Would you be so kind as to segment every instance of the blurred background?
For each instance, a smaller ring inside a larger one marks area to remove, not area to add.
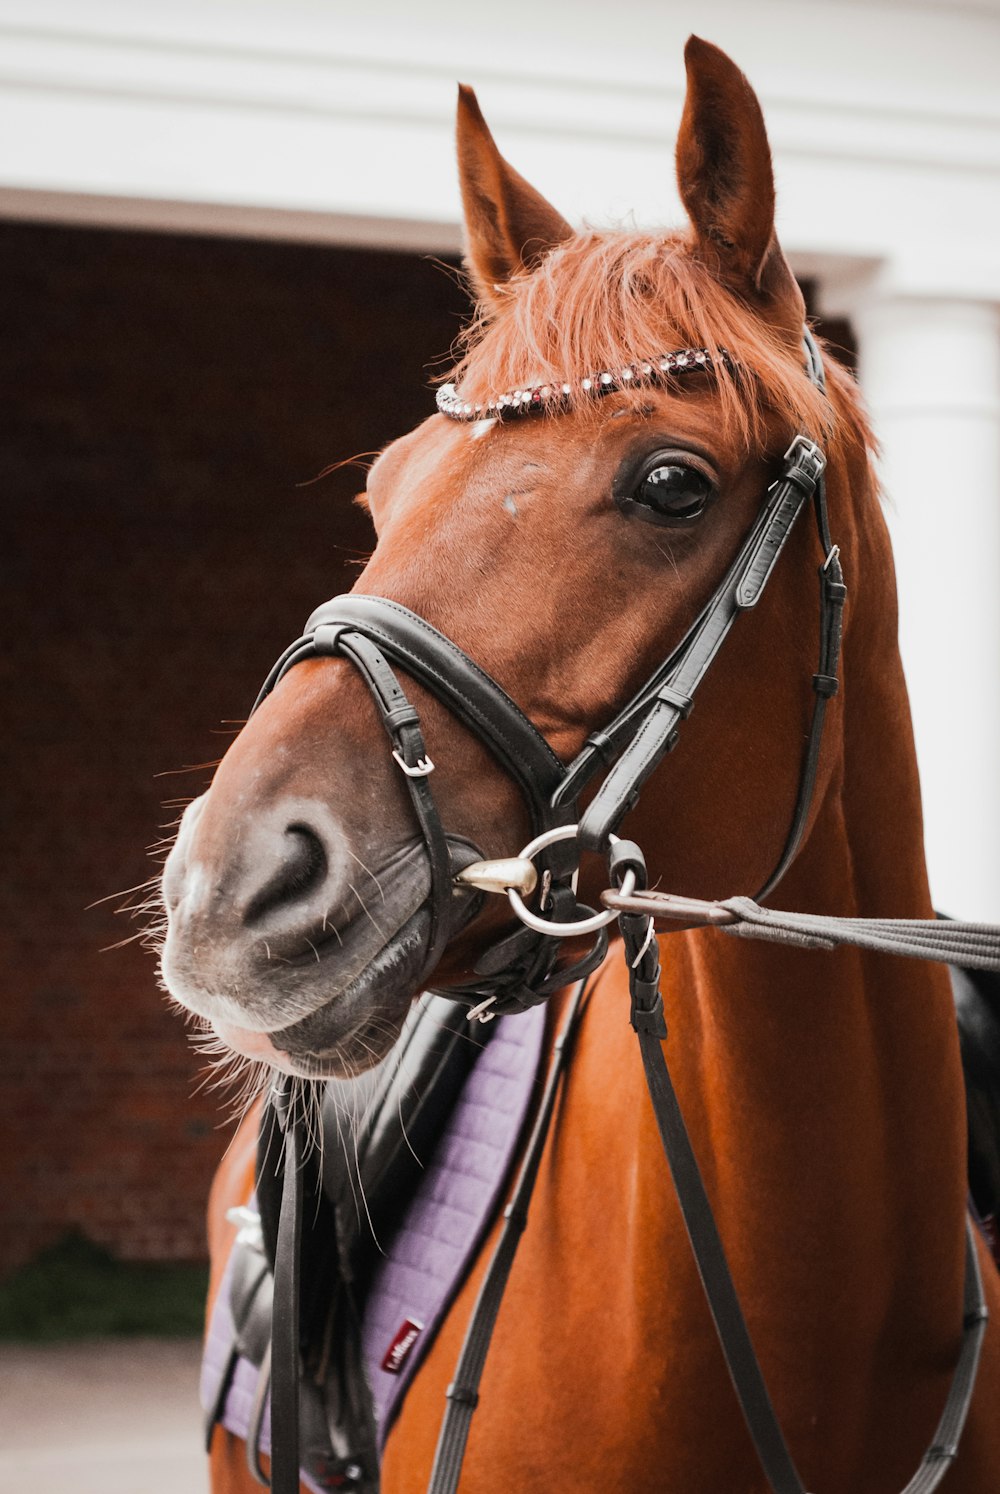
[[[672,150],[683,97],[682,42],[692,29],[725,47],[749,75],[764,104],[778,178],[780,235],[813,314],[861,379],[880,439],[900,576],[902,641],[917,727],[933,888],[939,908],[962,917],[1000,917],[1000,0],[730,0],[509,0],[501,7],[323,0],[0,0],[0,364],[5,532],[3,971],[0,1035],[5,1142],[0,1159],[0,1335],[21,1345],[0,1356],[11,1387],[52,1364],[27,1340],[113,1333],[195,1334],[203,1275],[205,1193],[227,1137],[218,1096],[196,1089],[202,1065],[156,988],[154,960],[136,941],[103,953],[140,926],[114,909],[154,871],[148,853],[207,778],[271,662],[317,602],[350,585],[372,537],[353,500],[364,474],[349,466],[314,481],[329,465],[378,448],[432,411],[428,377],[445,359],[467,306],[455,276],[460,244],[452,138],[455,80],[473,82],[503,151],[572,221],[679,223]],[[49,1487],[25,1412],[37,1395],[0,1397],[0,1489],[31,1465],[37,1492]],[[105,1428],[101,1489],[145,1490]],[[164,1373],[186,1406],[188,1360],[168,1349]],[[126,1380],[143,1378],[119,1355]]]

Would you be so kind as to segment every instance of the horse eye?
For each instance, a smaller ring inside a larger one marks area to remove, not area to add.
[[[712,495],[713,486],[709,478],[697,468],[680,463],[661,463],[647,471],[633,491],[632,500],[664,518],[693,519],[702,513]]]

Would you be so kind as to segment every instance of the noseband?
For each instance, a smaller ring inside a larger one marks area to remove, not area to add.
[[[551,926],[608,923],[616,915],[600,914],[578,902],[574,888],[580,848],[605,854],[623,818],[635,806],[643,784],[676,742],[700,685],[737,618],[757,605],[800,511],[812,499],[823,558],[820,576],[821,649],[818,670],[812,680],[815,702],[796,803],[782,854],[757,898],[773,890],[796,854],[808,817],[815,786],[827,699],[836,692],[842,611],[846,595],[838,550],[830,538],[822,451],[803,434],[795,437],[734,562],[683,639],[606,728],[591,733],[570,765],[563,765],[534,725],[507,694],[477,663],[424,619],[390,599],[351,593],[331,599],[311,615],[304,634],[279,658],[260,693],[254,710],[295,665],[309,658],[341,656],[353,664],[369,688],[390,743],[392,756],[404,776],[431,870],[430,929],[420,983],[432,973],[456,928],[455,881],[461,870],[438,813],[429,781],[434,769],[417,714],[392,665],[418,681],[485,745],[517,784],[528,807],[535,840],[552,835],[537,856],[542,888],[533,927],[523,927],[487,948],[477,961],[473,981],[445,992],[484,1019],[524,1009],[595,969],[607,953],[607,934],[601,927],[587,953],[569,965],[558,963],[559,939],[540,931],[541,915]],[[687,350],[586,382],[598,396],[633,382],[713,369],[708,350]],[[490,407],[496,416],[532,413],[568,399],[569,385],[552,392],[525,391],[526,399],[503,396]],[[821,352],[805,330],[806,368],[816,387],[825,389]],[[438,407],[453,419],[475,419],[483,409],[448,396]],[[581,819],[577,806],[582,790],[604,769],[607,774]],[[459,927],[476,914],[477,899],[457,914]],[[578,824],[577,834],[556,838],[556,832]]]

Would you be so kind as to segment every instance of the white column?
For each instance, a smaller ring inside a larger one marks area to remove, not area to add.
[[[853,313],[860,349],[860,376],[883,452],[881,466],[897,565],[901,650],[911,698],[924,801],[925,839],[935,906],[954,917],[1000,921],[1000,317],[995,304],[903,296],[871,299]]]

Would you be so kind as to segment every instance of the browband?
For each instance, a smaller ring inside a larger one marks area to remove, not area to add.
[[[712,370],[722,364],[733,369],[736,365],[725,349],[699,348],[658,354],[650,358],[630,363],[621,368],[596,372],[582,378],[535,383],[479,401],[466,400],[454,383],[446,383],[437,390],[436,399],[438,411],[454,420],[503,419],[545,413],[558,414],[581,402],[588,402],[629,387],[663,386],[673,379],[694,373]]]

